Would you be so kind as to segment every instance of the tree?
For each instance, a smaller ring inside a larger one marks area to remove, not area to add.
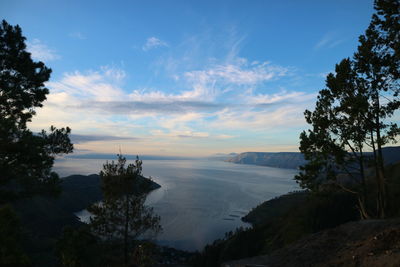
[[[367,189],[365,175],[365,169],[366,157],[364,151],[364,144],[367,132],[366,127],[368,122],[364,120],[363,115],[368,105],[364,87],[359,85],[359,81],[356,77],[354,68],[350,59],[344,59],[340,64],[336,65],[336,74],[328,74],[326,81],[327,89],[320,90],[314,112],[306,110],[305,115],[307,122],[313,127],[309,130],[303,132],[300,136],[300,149],[308,163],[300,168],[301,172],[295,177],[302,187],[317,191],[329,181],[334,185],[357,196],[359,203],[358,207],[362,218],[368,218],[367,203]]]
[[[59,154],[72,152],[73,147],[68,136],[71,130],[67,127],[59,129],[52,126],[49,133],[43,130],[40,134],[34,134],[26,127],[36,113],[35,109],[41,107],[49,91],[43,84],[50,79],[51,70],[45,66],[43,62],[34,62],[31,58],[31,54],[26,51],[25,39],[19,26],[11,26],[4,19],[0,26],[0,174],[0,187],[3,198],[0,197],[0,203],[8,201],[13,197],[18,197],[40,193],[51,192],[56,192],[59,184],[59,178],[57,174],[51,171],[55,156]]]
[[[359,202],[359,209],[362,217],[367,218],[371,215],[381,218],[385,217],[387,187],[384,166],[382,147],[391,142],[396,142],[396,136],[400,133],[400,129],[396,123],[389,121],[400,105],[399,99],[400,59],[399,55],[400,33],[400,2],[389,0],[376,0],[375,5],[377,13],[373,15],[371,23],[365,34],[360,37],[360,44],[352,60],[346,59],[336,66],[336,73],[328,75],[326,81],[327,88],[320,91],[314,112],[305,111],[306,120],[312,126],[310,130],[302,132],[300,136],[300,150],[309,162],[300,168],[301,172],[295,178],[302,187],[316,191],[320,190],[321,184],[326,185],[328,180],[342,189],[357,195]],[[369,192],[365,172],[367,163],[375,169],[376,175],[376,194]],[[373,150],[371,163],[366,155],[365,150]],[[376,197],[376,203],[371,203],[370,197]]]
[[[0,207],[0,266],[31,266],[31,263],[26,255],[23,251],[21,244],[21,229],[18,218],[10,205],[4,205]]]
[[[160,217],[153,215],[153,209],[145,206],[144,204],[149,188],[146,188],[148,184],[141,175],[142,167],[142,162],[137,158],[134,164],[129,164],[125,166],[126,160],[122,155],[118,155],[118,161],[104,164],[103,169],[100,173],[104,198],[102,202],[94,204],[88,209],[93,215],[90,220],[90,224],[93,231],[96,235],[100,236],[106,241],[117,245],[122,244],[124,257],[124,263],[128,265],[129,253],[135,240],[147,232],[157,233],[161,230],[160,221]]]
[[[396,0],[376,0],[374,6],[377,12],[372,16],[372,20],[365,34],[359,37],[360,44],[357,51],[354,56],[355,67],[358,77],[366,88],[369,104],[369,109],[364,118],[370,122],[368,126],[369,136],[369,145],[373,151],[378,190],[378,208],[380,217],[385,217],[387,190],[387,179],[385,176],[384,160],[382,151],[382,147],[391,142],[396,142],[396,136],[400,133],[400,129],[396,123],[388,121],[400,106],[399,96],[400,90],[399,82],[400,76],[400,1]]]
[[[19,26],[11,26],[4,19],[0,25],[0,214],[0,261],[0,265],[19,266],[26,264],[30,264],[27,257],[22,251],[20,229],[18,225],[18,218],[10,206],[4,203],[9,203],[20,198],[29,197],[35,194],[56,194],[60,192],[60,180],[57,174],[51,171],[55,156],[59,154],[72,152],[73,147],[68,136],[71,130],[67,127],[59,129],[51,126],[49,133],[43,130],[39,133],[35,134],[28,129],[27,124],[35,114],[35,109],[41,107],[49,91],[44,84],[50,77],[51,69],[47,68],[43,62],[34,62],[31,58],[31,54],[26,51],[25,39]]]
[[[97,237],[92,234],[86,225],[76,229],[71,227],[66,227],[63,232],[63,233],[57,242],[56,249],[59,255],[60,263],[63,266],[74,267],[83,266],[87,267],[92,266],[101,266],[102,257],[98,255],[103,253],[101,243]]]

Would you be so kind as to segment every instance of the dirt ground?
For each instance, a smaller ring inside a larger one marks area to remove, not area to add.
[[[289,246],[276,251],[268,255],[261,256],[224,263],[222,266],[226,267],[263,266],[271,267],[276,266],[316,266],[320,267],[325,266],[383,266],[387,267],[394,266],[400,266],[400,220],[366,220],[368,221],[351,222],[332,229],[327,230],[313,234],[302,239]]]

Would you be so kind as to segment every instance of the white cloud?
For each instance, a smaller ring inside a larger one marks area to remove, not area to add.
[[[161,137],[184,138],[196,138],[194,139],[201,138],[206,138],[210,137],[210,134],[207,132],[198,132],[189,130],[183,131],[166,131],[158,130],[155,130],[151,131],[152,135],[156,137]]]
[[[149,37],[146,42],[142,47],[143,51],[147,51],[153,49],[161,47],[168,47],[168,44],[166,42],[159,39],[155,37]]]
[[[295,92],[297,91],[289,92],[283,90],[283,91],[273,94],[259,94],[246,96],[246,95],[243,96],[243,100],[244,98],[248,104],[253,105],[267,105],[276,103],[289,102],[303,102],[312,99],[316,98],[316,94],[308,94],[304,92]]]
[[[126,75],[124,71],[116,69],[117,68],[102,67],[100,71],[90,71],[86,73],[82,73],[78,71],[71,73],[65,73],[63,77],[60,81],[52,82],[48,82],[47,85],[51,88],[53,93],[63,93],[69,96],[82,100],[107,101],[119,100],[123,99],[124,94],[122,89],[118,87],[118,82],[122,81]],[[71,104],[76,103],[74,100]]]
[[[47,83],[51,93],[43,109],[38,110],[38,117],[33,124],[36,128],[45,127],[52,124],[60,126],[68,125],[73,129],[75,134],[127,137],[135,137],[135,141],[154,149],[170,147],[174,144],[208,141],[217,143],[240,136],[245,132],[255,132],[294,127],[304,124],[303,111],[315,95],[299,91],[275,90],[268,92],[264,85],[270,82],[292,74],[290,68],[274,65],[268,62],[249,62],[245,59],[237,58],[228,62],[209,65],[207,68],[178,73],[180,83],[186,86],[183,90],[173,93],[167,93],[165,88],[150,88],[131,90],[125,87],[126,73],[123,69],[113,66],[104,66],[96,70],[65,73],[60,80]],[[119,142],[129,142],[125,137],[114,141],[109,138],[105,141],[110,146],[115,145]],[[84,148],[93,149],[86,142]],[[90,145],[101,144],[93,141]]]
[[[303,103],[301,104],[283,105],[276,109],[268,111],[269,110],[259,110],[259,111],[248,109],[237,109],[227,108],[217,113],[217,119],[210,124],[211,127],[216,129],[233,130],[260,131],[266,131],[273,129],[273,130],[285,128],[297,127],[305,123],[303,112],[307,106]]]
[[[125,71],[119,68],[115,67],[105,66],[100,67],[100,68],[104,75],[107,79],[111,79],[111,82],[114,82],[121,83],[126,77],[127,76]]]
[[[275,66],[268,62],[247,64],[247,60],[242,59],[235,64],[231,63],[227,64],[216,65],[206,70],[186,72],[185,75],[188,79],[202,84],[207,83],[212,83],[220,80],[221,82],[239,85],[250,85],[263,82],[284,76],[288,73],[289,69],[279,66]]]
[[[61,58],[56,52],[55,50],[51,49],[46,45],[42,43],[39,39],[33,39],[33,41],[31,42],[27,42],[27,49],[31,54],[33,59],[43,61],[51,61],[56,60]]]

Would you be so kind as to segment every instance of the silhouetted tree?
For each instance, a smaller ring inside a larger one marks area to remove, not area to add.
[[[152,208],[146,207],[144,204],[149,189],[144,187],[149,183],[144,183],[141,176],[142,166],[142,162],[137,158],[134,164],[129,164],[125,166],[126,160],[122,155],[118,155],[118,161],[104,164],[103,169],[100,174],[104,199],[101,203],[97,203],[93,205],[88,209],[93,215],[90,220],[91,227],[94,233],[102,237],[104,240],[117,245],[122,243],[124,254],[124,261],[127,265],[134,240],[147,232],[157,233],[161,230],[160,221],[160,217],[155,215]]]
[[[390,142],[396,142],[396,137],[400,132],[400,128],[394,123],[389,120],[400,105],[399,98],[400,88],[399,84],[400,78],[400,0],[376,0],[374,6],[377,12],[372,16],[372,20],[365,34],[359,37],[360,44],[357,51],[354,56],[355,68],[363,86],[365,86],[369,104],[368,111],[365,115],[365,120],[369,122],[368,126],[369,136],[368,145],[372,148],[374,157],[378,189],[378,211],[381,218],[385,217],[387,190],[383,155],[382,154],[382,147]]]
[[[19,26],[11,26],[4,19],[0,25],[0,214],[0,266],[21,266],[28,263],[28,257],[22,252],[21,235],[17,216],[7,204],[17,199],[31,196],[35,194],[56,194],[60,192],[60,180],[57,174],[51,171],[55,156],[59,154],[72,152],[73,148],[68,135],[70,131],[69,127],[58,129],[51,125],[49,133],[44,130],[40,133],[34,134],[27,128],[27,124],[35,114],[35,109],[42,107],[42,103],[49,92],[44,83],[49,80],[51,70],[45,66],[43,62],[34,62],[31,58],[31,54],[26,51],[25,39]]]
[[[368,218],[370,212],[367,207],[368,199],[372,194],[368,194],[365,173],[365,165],[367,161],[365,155],[365,150],[371,149],[373,153],[373,166],[376,170],[377,196],[376,211],[374,216],[385,217],[386,197],[386,181],[384,171],[384,162],[382,154],[382,146],[391,142],[396,142],[396,137],[400,132],[399,126],[389,120],[400,105],[399,98],[400,59],[398,50],[400,41],[400,1],[376,0],[375,5],[377,13],[373,15],[371,23],[365,34],[360,37],[360,45],[352,60],[346,59],[336,66],[336,73],[327,75],[326,82],[327,89],[320,90],[314,112],[305,111],[306,120],[311,126],[310,130],[301,132],[300,150],[309,162],[300,168],[301,172],[295,178],[304,189],[319,190],[321,184],[325,184],[329,180],[341,188],[358,196],[360,212],[364,218]],[[346,174],[346,179],[340,179],[340,173]]]
[[[365,218],[369,217],[366,207],[367,197],[367,190],[364,171],[366,158],[364,154],[364,149],[367,138],[369,122],[364,119],[365,112],[369,105],[364,86],[360,84],[353,66],[349,59],[344,59],[340,64],[336,65],[336,73],[328,75],[326,81],[327,89],[320,90],[314,111],[305,111],[306,121],[313,127],[307,132],[303,132],[300,137],[300,149],[309,163],[300,167],[301,171],[296,178],[302,187],[318,191],[321,184],[326,184],[327,179],[346,191],[356,194],[359,200],[359,208],[361,215]],[[344,174],[341,179],[337,176]]]
[[[49,133],[43,131],[39,134],[34,134],[27,128],[27,124],[35,114],[35,109],[41,107],[49,91],[44,84],[50,77],[51,69],[47,68],[43,62],[34,62],[31,58],[31,54],[26,51],[25,39],[19,26],[12,26],[3,20],[0,26],[0,175],[0,192],[5,199],[0,199],[0,203],[9,200],[13,196],[28,194],[43,193],[49,191],[54,192],[58,187],[59,180],[57,174],[51,171],[55,155],[72,152],[73,148],[69,138],[70,128],[57,129],[52,126]]]

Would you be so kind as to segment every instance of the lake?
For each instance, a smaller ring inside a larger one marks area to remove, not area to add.
[[[163,187],[150,193],[146,201],[147,205],[154,207],[154,211],[161,217],[161,224],[163,228],[163,232],[157,236],[156,242],[161,245],[167,245],[179,249],[193,251],[202,249],[206,244],[211,243],[216,239],[224,237],[224,233],[235,229],[241,226],[250,227],[240,219],[253,208],[262,202],[282,194],[299,189],[292,177],[298,172],[296,170],[237,164],[214,160],[203,160],[143,160],[143,174],[147,177],[151,176],[153,180]],[[62,177],[74,174],[88,174],[99,173],[106,160],[92,159],[73,159],[69,158],[56,161],[54,168]]]

